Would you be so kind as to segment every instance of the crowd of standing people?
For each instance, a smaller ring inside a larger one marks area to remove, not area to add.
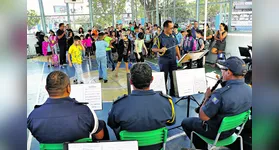
[[[54,66],[55,64],[51,56],[53,56],[59,52],[59,58],[58,56],[60,67],[63,68],[68,64],[76,69],[76,74],[80,74],[82,72],[81,68],[82,61],[95,58],[98,64],[99,76],[99,80],[103,79],[106,84],[107,80],[107,68],[111,67],[111,71],[115,71],[115,75],[117,78],[119,68],[122,61],[124,61],[126,73],[129,73],[129,67],[131,63],[140,62],[144,62],[145,58],[158,59],[160,70],[165,72],[166,78],[167,78],[169,72],[175,67],[166,66],[165,61],[169,61],[164,58],[169,54],[161,57],[156,49],[159,44],[167,49],[171,47],[168,45],[162,45],[160,40],[165,39],[171,35],[174,39],[174,49],[178,48],[177,55],[173,55],[173,60],[181,59],[179,58],[190,51],[197,51],[212,48],[212,53],[217,54],[221,53],[225,50],[227,31],[227,26],[223,23],[220,24],[220,28],[214,36],[214,31],[210,29],[208,24],[202,24],[206,29],[206,33],[199,29],[199,25],[197,21],[194,22],[194,27],[191,23],[183,30],[176,24],[169,28],[167,24],[171,22],[166,21],[163,26],[163,30],[162,32],[161,27],[156,24],[152,25],[150,22],[143,24],[145,25],[130,22],[128,27],[124,28],[122,24],[116,24],[116,27],[110,26],[100,30],[95,25],[92,29],[88,29],[87,32],[81,27],[79,28],[77,33],[74,33],[69,24],[59,23],[59,29],[55,32],[51,30],[49,31],[50,37],[45,36],[42,48],[43,53],[48,59],[48,67]],[[73,83],[83,83],[83,79],[80,75],[76,75],[75,82]],[[202,68],[202,59],[197,61],[197,66]],[[173,66],[176,65],[177,61],[173,61]],[[168,33],[165,38],[162,33]],[[165,40],[163,40],[163,43],[169,43]],[[216,44],[212,45],[212,44],[215,39]],[[206,40],[204,40],[204,36],[206,36]]]

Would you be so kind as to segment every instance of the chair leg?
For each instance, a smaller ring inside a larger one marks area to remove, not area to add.
[[[243,150],[243,138],[240,136],[239,135],[240,141],[240,147],[241,145],[240,149]]]
[[[191,139],[190,144],[190,148],[192,148],[193,136],[193,131],[192,130],[191,135],[190,139],[191,137],[190,141]]]
[[[166,144],[167,143],[163,143],[163,150],[167,149],[165,148]]]
[[[209,150],[213,150],[218,147],[215,146],[212,146]]]

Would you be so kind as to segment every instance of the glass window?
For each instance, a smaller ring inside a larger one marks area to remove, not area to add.
[[[59,23],[66,23],[64,24],[68,23],[67,16],[65,15],[63,16],[49,16],[45,17],[47,32],[49,32],[49,30],[57,31],[59,28]]]
[[[83,3],[72,3],[74,4],[69,3],[69,10],[70,14],[89,14],[89,5],[88,0],[83,0]]]
[[[224,24],[228,25],[229,7],[229,3],[220,3],[218,4],[208,4],[207,13],[207,22],[209,25],[211,29],[215,30],[219,30],[219,27],[220,23],[226,23]],[[203,24],[205,20],[204,16],[205,10],[203,5],[200,5],[199,12],[199,28],[202,29],[203,29]]]
[[[181,29],[186,29],[186,25],[190,24],[188,23],[193,23],[196,19],[196,7],[195,5],[191,5],[193,6],[182,8],[180,8],[176,9],[175,15],[176,17],[176,23],[178,23],[179,27],[183,28]]]
[[[37,15],[35,16],[40,16],[40,10],[38,0],[27,0],[27,9],[28,11],[33,10],[35,11],[33,12]]]
[[[88,31],[86,30],[91,29],[90,18],[90,16],[88,15],[76,15],[74,16],[70,16],[70,25],[71,29],[75,32],[77,32],[80,27],[83,27],[84,31]]]
[[[46,16],[53,15],[67,15],[66,2],[65,4],[64,0],[41,0],[43,1],[44,13]]]
[[[27,17],[27,34],[34,34],[38,31],[43,30],[42,28],[41,19],[40,17]]]
[[[252,32],[252,0],[248,0],[244,1],[243,0],[241,1],[234,1],[233,4],[232,14],[231,27],[231,31],[246,32]]]

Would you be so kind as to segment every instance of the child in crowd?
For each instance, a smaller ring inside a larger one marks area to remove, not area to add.
[[[204,40],[200,37],[202,37],[202,31],[200,30],[196,30],[196,35],[197,39],[195,40],[197,40],[196,45],[196,49],[197,51],[202,50],[204,50],[205,45],[204,44]],[[205,56],[203,56],[203,57],[197,60],[197,68],[202,68],[203,66],[203,62],[205,62]]]
[[[131,38],[131,48],[130,59],[130,63],[135,63],[136,62],[135,49],[135,43],[136,37],[134,33],[132,33],[130,34]]]
[[[58,39],[57,36],[56,36],[54,31],[52,30],[49,31],[50,36],[49,39],[51,48],[55,49],[54,50],[54,53],[57,54],[58,43]]]
[[[148,52],[148,56],[152,55],[151,54],[152,40],[152,33],[151,35],[150,31],[148,27],[145,32],[144,39],[145,46],[147,47]]]
[[[131,51],[131,42],[128,38],[128,35],[124,32],[122,32],[122,38],[119,42],[118,47],[118,63],[117,63],[115,76],[117,77],[118,75],[118,70],[122,61],[122,59],[123,59],[125,63],[126,73],[129,73],[128,62],[128,56]]]
[[[188,37],[187,36],[188,32],[184,31],[181,31],[182,37],[183,37],[180,44],[180,51],[181,49],[180,53],[183,55],[184,55],[184,49],[183,49],[185,45],[183,44],[187,44]]]
[[[89,58],[90,56],[91,51],[92,47],[92,40],[89,34],[87,34],[85,38],[86,42],[86,49],[85,54],[86,58]]]
[[[197,50],[203,50],[205,46],[204,44],[204,40],[202,38],[202,31],[200,30],[196,30],[196,34],[197,40],[196,38],[197,42],[197,47],[196,45]]]
[[[44,56],[47,56],[47,61],[49,62],[48,66],[49,68],[52,64],[53,66],[52,58],[52,54],[54,53],[52,48],[51,48],[49,40],[47,36],[46,37],[45,35],[44,40],[42,43],[42,51]]]
[[[104,83],[107,83],[108,79],[107,81],[107,63],[106,52],[106,48],[110,45],[105,41],[104,40],[104,33],[100,32],[102,33],[99,33],[98,39],[95,43],[96,47],[96,58],[98,66],[99,78],[99,80],[104,80]]]
[[[84,39],[84,35],[80,35],[81,40],[81,44],[86,48],[86,40]],[[85,59],[85,51],[82,51],[82,57],[84,61]]]
[[[135,51],[136,61],[139,62],[144,62],[144,60],[142,52],[142,48],[144,48],[147,56],[148,52],[147,49],[144,43],[144,34],[140,32],[138,35],[138,37],[135,41]]]
[[[75,70],[74,84],[79,84],[77,83],[83,84],[82,70],[82,65],[81,67],[82,61],[82,51],[85,51],[85,49],[83,45],[81,44],[81,40],[79,36],[74,36],[74,44],[69,48],[68,57],[69,66],[71,67],[74,66]]]

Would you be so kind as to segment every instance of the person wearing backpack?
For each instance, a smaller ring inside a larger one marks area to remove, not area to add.
[[[198,49],[196,50],[204,50],[205,48],[204,39],[202,37],[202,31],[200,30],[196,30],[197,44],[196,48]],[[204,55],[203,57],[197,60],[197,68],[202,68],[203,66],[203,61],[205,57]]]
[[[197,41],[196,40],[192,35],[192,31],[191,30],[187,30],[188,39],[186,45],[185,51],[186,53],[190,51],[196,51]]]

